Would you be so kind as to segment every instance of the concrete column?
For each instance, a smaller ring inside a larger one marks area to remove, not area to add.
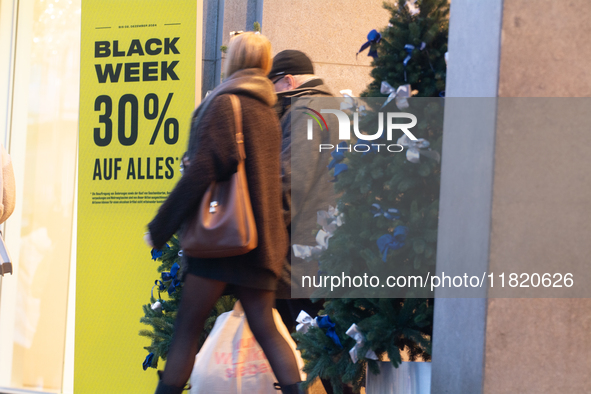
[[[224,0],[203,0],[203,42],[202,81],[201,98],[205,97],[205,94],[219,84],[220,80],[221,66],[222,59],[221,54],[220,47],[222,43],[224,8]]]
[[[446,87],[446,97],[459,98],[446,101],[442,162],[442,176],[438,246],[437,255],[437,272],[450,272],[452,267],[462,267],[466,270],[487,271],[488,265],[494,165],[494,144],[496,124],[496,97],[498,89],[502,11],[503,0],[472,1],[468,0],[454,0],[451,5],[449,39],[448,43],[449,53]],[[487,305],[486,298],[438,298],[435,303],[432,366],[432,394],[482,393]],[[464,106],[470,102],[462,97],[486,97],[490,98]]]
[[[591,3],[584,0],[492,0],[484,2],[454,0],[451,6],[448,77],[446,91],[449,97],[499,97],[498,101],[476,107],[479,112],[471,113],[468,108],[458,108],[448,99],[444,131],[438,259],[438,272],[452,266],[491,272],[515,272],[516,266],[557,267],[588,261],[591,251],[588,239],[591,228],[591,181],[588,174],[591,157],[586,153],[591,145],[588,129],[575,119],[557,130],[535,126],[535,120],[551,120],[552,107],[544,108],[542,101],[508,101],[510,97],[588,97],[591,93],[591,48],[588,44]],[[432,393],[591,393],[591,299],[543,299],[475,298],[471,299],[437,299],[435,306]],[[511,122],[518,114],[523,123],[516,125]],[[528,111],[529,119],[518,113],[519,108]],[[587,103],[577,102],[575,106],[583,108]]]
[[[252,31],[254,22],[262,23],[263,4],[263,0],[204,0],[203,46],[203,73],[202,98],[210,90],[214,89],[221,82],[223,70],[223,55],[220,49],[221,45],[228,45],[231,31]]]

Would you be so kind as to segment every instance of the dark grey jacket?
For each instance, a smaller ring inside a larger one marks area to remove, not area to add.
[[[307,106],[319,108],[327,99],[334,96],[320,78],[315,78],[305,83],[296,89],[279,93],[276,108],[283,132],[281,158],[283,187],[284,215],[290,238],[290,246],[292,241],[291,223],[297,224],[297,234],[292,238],[299,243],[315,246],[316,212],[320,210],[327,210],[329,204],[334,206],[336,202],[332,186],[330,173],[327,167],[331,159],[330,150],[319,154],[318,149],[319,143],[338,145],[338,128],[335,115],[325,116],[330,132],[321,129],[314,123],[313,141],[307,140],[307,120],[311,118],[299,108],[292,108],[292,98],[308,98]],[[280,280],[276,298],[291,298],[291,260],[295,258],[298,264],[307,264],[303,261],[294,257],[290,249],[284,265],[284,271]],[[303,146],[308,147],[316,147],[316,149],[302,149]],[[309,264],[318,264],[314,262]]]

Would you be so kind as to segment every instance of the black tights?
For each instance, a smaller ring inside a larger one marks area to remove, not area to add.
[[[207,318],[211,310],[224,291],[226,284],[223,282],[187,274],[185,278],[182,295],[175,325],[174,333],[165,368],[162,378],[163,383],[172,386],[181,387],[185,385],[191,374],[197,353],[198,341]],[[276,294],[272,291],[260,290],[236,286],[236,295],[240,300],[247,318],[249,326],[255,338],[263,350],[280,385],[289,385],[301,381],[298,367],[292,349],[278,331],[274,322],[272,310]]]

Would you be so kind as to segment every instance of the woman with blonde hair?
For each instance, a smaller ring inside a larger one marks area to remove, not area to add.
[[[181,178],[150,224],[146,240],[149,245],[159,249],[179,230],[186,219],[195,215],[205,191],[212,182],[228,180],[237,169],[239,154],[235,137],[234,115],[230,95],[237,95],[241,105],[244,146],[246,153],[245,168],[258,237],[258,246],[246,254],[224,258],[197,258],[183,255],[185,270],[183,291],[175,324],[175,329],[165,369],[155,394],[181,393],[191,373],[197,351],[198,341],[206,319],[216,301],[224,292],[228,284],[232,286],[232,291],[240,300],[255,338],[263,350],[284,393],[299,393],[298,384],[301,379],[293,352],[275,326],[272,310],[274,305],[276,285],[288,247],[287,235],[282,216],[282,190],[280,178],[280,165],[281,131],[273,106],[276,101],[273,85],[267,77],[272,65],[271,46],[267,38],[259,34],[246,33],[235,36],[230,42],[225,63],[225,81],[211,92],[194,113],[187,154],[189,164]]]

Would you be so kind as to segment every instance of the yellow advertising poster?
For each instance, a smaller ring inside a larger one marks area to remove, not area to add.
[[[142,305],[149,302],[151,287],[158,276],[157,265],[150,258],[150,250],[142,241],[147,224],[180,177],[180,159],[186,147],[191,115],[195,103],[196,25],[196,0],[82,0],[81,74],[80,95],[78,213],[74,390],[76,394],[105,393],[149,393],[155,388],[157,378],[154,370],[143,371],[142,364],[147,354],[143,347],[149,345],[148,339],[138,336],[139,329],[146,328],[138,322],[143,315]]]

